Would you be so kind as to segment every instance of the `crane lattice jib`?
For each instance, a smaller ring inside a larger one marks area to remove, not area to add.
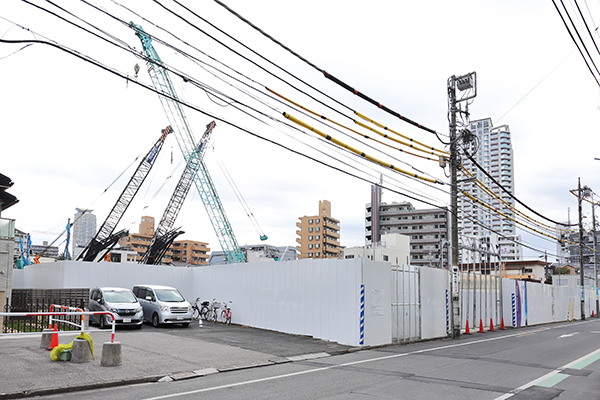
[[[154,164],[168,134],[172,132],[172,128],[169,126],[161,131],[161,136],[142,160],[114,206],[106,219],[96,234],[79,256],[78,260],[82,259],[85,261],[93,261],[102,249],[103,245],[111,236],[114,230],[131,202],[137,193]]]
[[[195,147],[192,133],[173,85],[169,76],[168,72],[153,46],[149,35],[145,33],[141,26],[131,22],[130,26],[135,30],[136,34],[140,39],[146,56],[146,62],[149,74],[155,89],[159,94],[159,99],[172,127],[179,146],[187,166],[194,162],[195,157]],[[237,241],[208,171],[203,161],[200,160],[198,173],[193,175],[194,183],[203,202],[228,263],[242,263],[246,261]]]
[[[140,264],[147,264],[156,265],[160,263],[162,258],[160,254],[164,255],[165,251],[164,247],[167,240],[167,235],[172,238],[171,242],[176,238],[171,231],[180,210],[185,200],[194,180],[194,176],[198,173],[207,143],[214,128],[217,124],[213,121],[208,124],[206,129],[196,148],[194,155],[190,157],[186,167],[184,170],[159,223],[155,231],[148,249],[145,253],[143,259],[140,260]]]

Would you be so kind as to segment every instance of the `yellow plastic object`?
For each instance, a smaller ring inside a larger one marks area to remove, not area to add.
[[[50,357],[52,361],[59,361],[61,355],[64,351],[72,349],[74,343],[72,342],[68,344],[60,344],[53,348],[50,353]],[[76,339],[83,339],[87,340],[90,346],[91,352],[94,360],[95,359],[94,350],[93,340],[89,334],[83,332],[77,336]]]
[[[73,345],[73,342],[72,342],[68,344],[60,344],[56,346],[52,349],[50,353],[50,357],[52,361],[59,361],[60,359],[60,355],[66,350],[72,349]]]

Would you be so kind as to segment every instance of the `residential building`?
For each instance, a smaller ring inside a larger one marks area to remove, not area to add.
[[[396,233],[382,234],[380,240],[375,245],[348,247],[344,249],[344,259],[361,258],[366,258],[371,260],[389,262],[393,267],[408,265],[410,264],[410,240],[409,236],[403,235]]]
[[[172,261],[176,263],[184,263],[189,265],[200,266],[198,265],[206,266],[210,251],[208,247],[208,243],[189,240],[183,240],[179,241],[174,241],[172,247]]]
[[[26,261],[32,262],[30,250],[28,248],[29,234],[20,230],[15,228],[14,231],[14,248],[13,252],[15,265],[19,268],[23,268],[24,264],[28,262]]]
[[[241,249],[247,262],[264,262],[285,261],[296,260],[297,258],[296,246],[275,246],[264,244],[259,244],[257,245],[246,245],[240,246]],[[223,251],[212,251],[208,260],[208,265],[217,265],[226,264],[227,262]]]
[[[521,242],[521,235],[507,235],[499,236],[495,235],[497,238],[500,251],[500,256],[503,261],[518,261],[523,259],[523,252]]]
[[[596,250],[594,253],[594,235],[593,231],[584,230],[583,235],[583,249],[582,247],[583,254],[584,276],[587,277],[594,277],[594,261],[596,261],[596,265],[597,273],[600,273],[600,258],[597,253],[600,252],[600,232],[596,232],[597,237],[596,240]],[[580,265],[580,257],[579,253],[580,249],[579,242],[579,230],[573,231],[568,235],[569,263],[575,266],[579,271]],[[596,260],[594,259],[596,255]]]
[[[46,257],[53,258],[58,258],[59,254],[59,248],[56,246],[49,246],[47,241],[43,241],[43,245],[32,245],[30,249],[32,256],[38,255],[42,255]]]
[[[96,234],[97,227],[96,222],[96,216],[91,212],[94,210],[88,209],[76,208],[76,213],[73,220],[72,243],[72,258],[76,259]]]
[[[146,216],[142,216],[139,228],[139,233],[129,233],[129,235],[120,239],[119,244],[123,250],[129,250],[137,252],[137,256],[135,258],[135,262],[140,261],[143,257],[150,244],[153,235],[155,230],[154,225],[155,221],[154,217]],[[163,259],[163,263],[169,264],[168,263],[172,262],[172,250],[170,249],[165,253],[165,257]]]
[[[468,237],[484,237],[496,233],[499,237],[499,244],[507,246],[509,242],[514,244],[514,255],[522,254],[522,250],[516,250],[520,245],[511,240],[501,238],[504,236],[510,238],[516,237],[515,216],[513,209],[515,201],[511,196],[515,194],[515,187],[513,153],[511,141],[511,134],[508,124],[494,127],[490,118],[470,122],[470,130],[474,137],[463,151],[469,152],[474,160],[488,175],[481,171],[477,166],[466,154],[461,157],[462,166],[477,178],[491,193],[482,189],[473,181],[464,181],[467,175],[459,176],[458,188],[459,192],[458,204],[459,216],[458,228],[461,234]],[[490,208],[478,204],[461,192],[467,193],[474,198],[487,204]],[[492,210],[498,210],[500,214]]]
[[[416,265],[447,268],[448,253],[449,219],[448,211],[442,208],[417,209],[409,202],[393,202],[389,204],[381,201],[381,195],[376,193],[380,191],[378,184],[372,186],[372,203],[367,203],[365,217],[366,243],[372,245],[378,243],[385,234],[397,233],[408,236],[410,240],[410,264]]]
[[[10,302],[12,290],[12,282],[14,261],[15,223],[15,219],[0,218],[0,310],[5,310],[5,306]],[[12,179],[0,173],[0,217],[3,211],[18,203],[18,199],[13,195],[5,190],[9,188],[13,185]],[[0,317],[0,327],[4,324],[4,317]]]
[[[312,259],[327,258],[343,258],[343,248],[340,244],[340,221],[331,216],[331,204],[328,200],[319,201],[319,215],[299,217],[300,221],[295,224],[300,229],[295,232],[298,236],[296,240],[299,253],[298,259],[314,258]]]
[[[517,261],[502,261],[502,278],[509,278],[519,280],[523,280],[542,283],[546,283],[546,277],[548,274],[548,267],[551,264],[541,260],[519,260]]]

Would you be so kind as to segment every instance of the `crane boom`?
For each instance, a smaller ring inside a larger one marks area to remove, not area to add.
[[[114,206],[106,219],[98,231],[78,257],[77,260],[90,261],[94,261],[100,252],[109,247],[113,246],[119,238],[127,235],[127,231],[123,230],[113,236],[113,232],[126,210],[138,191],[154,164],[158,154],[162,148],[167,135],[173,131],[170,125],[161,131],[161,136],[142,160]]]
[[[139,264],[148,264],[155,265],[159,264],[171,243],[175,240],[178,235],[184,232],[177,230],[172,230],[173,225],[189,191],[195,176],[196,176],[200,167],[200,162],[203,158],[205,149],[216,123],[213,120],[207,127],[195,150],[195,157],[190,157],[189,162],[184,169],[179,181],[164,212],[159,224],[155,231],[150,244]]]
[[[154,87],[159,94],[160,101],[170,123],[173,127],[175,136],[187,166],[197,157],[195,150],[193,135],[167,70],[153,46],[149,35],[140,26],[130,21],[130,26],[141,41],[146,58],[147,69]],[[235,236],[215,187],[203,160],[199,160],[199,167],[198,174],[193,175],[193,180],[224,253],[228,263],[245,263],[245,258]]]

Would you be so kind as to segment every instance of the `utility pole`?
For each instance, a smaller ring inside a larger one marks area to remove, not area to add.
[[[597,259],[597,238],[595,216],[595,208],[596,204],[593,198],[593,193],[592,196],[592,210],[593,232],[593,252],[592,252],[594,259],[594,284],[596,295],[596,317],[599,317],[600,310],[600,306],[598,296],[598,282]]]
[[[584,283],[584,269],[583,246],[583,233],[582,210],[582,199],[583,197],[581,185],[580,178],[578,178],[578,203],[579,225],[579,253],[580,275],[581,299],[581,320],[585,320],[585,306]]]
[[[468,100],[476,96],[476,73],[474,72],[457,77],[453,75],[448,79],[447,86],[450,111],[450,159],[451,181],[451,266],[452,282],[451,286],[452,292],[452,312],[451,316],[452,334],[452,338],[458,338],[460,334],[461,321],[460,316],[460,305],[458,281],[459,271],[458,218],[458,189],[457,174],[459,163],[460,165],[457,144],[457,127],[456,116],[457,112],[463,112],[457,108],[458,103]],[[468,91],[466,95],[457,100],[456,93],[457,88],[460,91]]]

